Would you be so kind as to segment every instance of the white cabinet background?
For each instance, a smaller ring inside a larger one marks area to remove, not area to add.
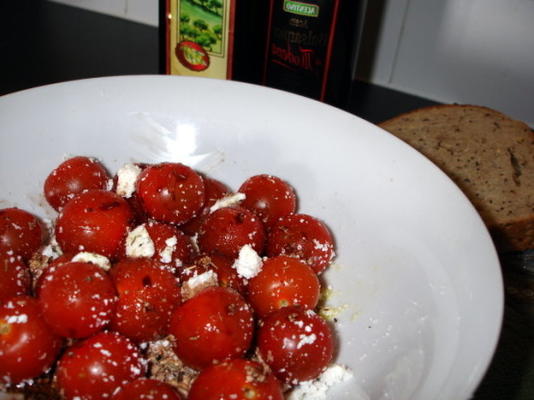
[[[370,17],[365,32],[358,78],[386,87],[417,95],[443,103],[458,103],[484,105],[501,111],[534,127],[534,0],[368,0],[368,10]],[[52,0],[57,2],[75,6],[155,26],[158,24],[158,0]]]

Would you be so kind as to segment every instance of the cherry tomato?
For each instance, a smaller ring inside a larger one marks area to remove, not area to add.
[[[191,262],[194,252],[193,246],[190,238],[177,228],[168,224],[152,221],[144,225],[154,243],[155,253],[153,258],[162,264],[169,265],[175,267],[180,267]]]
[[[138,342],[156,339],[167,334],[169,324],[172,313],[180,303],[181,295],[179,282],[172,272],[150,259],[144,258],[124,259],[117,263],[111,270],[111,275],[117,289],[119,296],[116,312],[111,324],[112,329]]]
[[[0,253],[0,306],[8,299],[14,296],[28,294],[30,293],[31,285],[31,278],[29,269],[20,256],[10,255]]]
[[[65,337],[76,338],[82,338],[87,337],[99,331],[108,325],[114,313],[117,299],[116,291],[110,278],[102,268],[93,264],[81,262],[67,262],[58,266],[54,266],[46,272],[46,276],[41,282],[39,293],[39,302],[42,308],[43,316],[45,320],[57,334]]]
[[[24,210],[15,208],[0,209],[0,252],[10,255],[20,255],[26,261],[30,259],[35,251],[39,249],[42,244],[44,231],[39,220],[35,216]]]
[[[194,170],[180,163],[163,163],[147,167],[139,176],[137,182],[137,194],[147,214],[158,221],[178,224],[183,224],[199,214],[204,204],[205,192],[203,180]]]
[[[273,372],[280,380],[293,385],[299,382],[314,379],[320,375],[332,360],[334,349],[334,342],[332,330],[325,320],[310,310],[305,310],[299,307],[285,307],[272,313],[264,320],[259,329],[257,337],[258,350],[263,360],[269,365]]]
[[[179,358],[188,366],[199,369],[226,359],[244,356],[251,343],[253,331],[253,318],[251,308],[238,293],[231,289],[220,287],[208,287],[176,309],[171,319],[170,332],[176,339],[175,351]]]
[[[302,260],[315,270],[318,274],[324,271],[330,264],[334,256],[334,246],[332,237],[326,226],[316,218],[305,214],[294,214],[283,217],[272,227],[267,236],[266,252],[269,257],[284,255],[295,256]]]
[[[263,174],[250,177],[242,184],[238,191],[245,194],[246,198],[240,205],[252,211],[259,217],[266,227],[268,227],[275,223],[281,217],[295,213],[297,204],[297,201],[294,189],[288,183],[277,177],[271,175]]]
[[[217,275],[219,286],[232,288],[243,295],[246,293],[246,280],[238,275],[236,270],[232,267],[233,263],[233,259],[223,256],[214,254],[212,255],[201,255],[197,257],[191,265],[181,270],[180,279],[184,282],[190,278],[210,270],[216,273]]]
[[[215,365],[209,366],[202,371],[194,381],[188,396],[188,400],[217,400],[224,399],[247,400],[283,400],[284,398],[280,384],[274,376],[266,372],[259,363],[242,359],[234,359]]]
[[[28,296],[17,296],[9,299],[0,307],[0,383],[17,383],[25,379],[37,377],[50,368],[55,360],[61,348],[61,340],[59,336],[55,335],[43,320],[37,300]]]
[[[187,235],[193,236],[198,233],[205,218],[210,213],[210,207],[218,200],[222,198],[231,192],[227,186],[221,182],[212,178],[207,177],[203,177],[204,180],[205,192],[204,206],[198,216],[193,218],[180,227]]]
[[[111,398],[111,400],[176,400],[181,400],[182,398],[170,385],[154,379],[140,378],[127,384],[119,391],[114,394]]]
[[[58,386],[61,394],[68,399],[88,400],[110,398],[112,394],[128,383],[144,375],[145,371],[145,365],[136,348],[128,339],[114,332],[101,332],[93,336],[77,343],[65,351],[58,363],[56,374]]]
[[[57,240],[63,251],[75,253],[82,251],[97,253],[110,258],[116,258],[120,253],[125,238],[133,217],[132,212],[127,202],[122,198],[114,193],[100,190],[91,190],[80,194],[65,205],[57,220],[55,230]]]
[[[295,258],[287,256],[278,256],[266,260],[259,274],[249,280],[248,293],[248,299],[256,312],[260,317],[264,317],[273,311],[285,307],[295,305],[299,305],[306,309],[314,309],[318,303],[320,292],[320,282],[312,268],[303,262]]]
[[[198,239],[198,243],[202,252],[213,254],[219,254],[233,258],[237,257],[242,245],[250,244],[257,253],[262,253],[264,246],[265,234],[262,222],[250,211],[241,207],[225,207],[217,210],[207,216],[201,229]]]
[[[77,156],[66,160],[50,173],[46,179],[44,185],[44,191],[45,197],[49,204],[56,210],[60,210],[67,202],[78,194],[86,190],[95,189],[106,189],[109,181],[110,177],[100,162],[93,158],[81,156]]]

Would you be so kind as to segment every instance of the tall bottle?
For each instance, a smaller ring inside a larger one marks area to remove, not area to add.
[[[264,0],[160,0],[160,30],[161,34],[163,71],[168,74],[183,75],[237,80],[255,83],[261,83],[263,59],[266,38],[266,28],[269,2]]]
[[[267,41],[263,75],[263,83],[268,86],[289,91],[329,103],[342,108],[347,106],[352,79],[354,75],[360,34],[365,6],[365,0],[270,0],[270,5]]]

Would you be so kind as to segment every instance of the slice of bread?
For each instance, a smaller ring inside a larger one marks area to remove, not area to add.
[[[526,124],[512,119],[494,110],[484,107],[468,105],[444,105],[424,108],[403,114],[381,123],[379,126],[395,135],[422,153],[439,167],[460,187],[476,208],[490,231],[497,249],[501,252],[526,250],[534,248],[534,133]]]

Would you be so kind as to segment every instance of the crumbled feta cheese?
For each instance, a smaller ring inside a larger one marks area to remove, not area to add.
[[[317,338],[317,336],[313,333],[309,335],[305,335],[301,334],[299,337],[299,342],[297,345],[297,349],[299,349],[303,346],[307,344],[313,344]]]
[[[199,292],[205,288],[212,286],[218,286],[218,278],[217,273],[211,270],[209,270],[201,274],[193,276],[183,283],[181,290],[182,300],[185,301],[195,296]]]
[[[54,235],[53,235],[51,239],[49,244],[42,249],[41,254],[44,256],[52,258],[50,259],[55,259],[62,255],[63,253]]]
[[[125,243],[126,247],[126,256],[135,258],[144,257],[151,258],[155,253],[155,248],[154,243],[151,238],[144,224],[141,224],[131,231],[127,235]]]
[[[111,268],[111,264],[108,258],[102,255],[96,253],[86,252],[80,252],[74,256],[71,261],[76,262],[85,262],[94,264],[98,266],[107,271]]]
[[[135,186],[138,176],[142,172],[141,168],[134,164],[126,164],[120,168],[117,173],[117,184],[116,193],[121,196],[127,198],[131,197],[135,190]]]
[[[333,386],[349,380],[353,377],[353,373],[345,366],[334,364],[326,369],[317,379],[302,382],[289,393],[287,400],[323,400],[327,399],[327,391]],[[356,400],[360,399],[363,400],[369,398],[363,394],[353,398]]]
[[[6,322],[10,324],[17,323],[26,323],[28,320],[28,316],[25,314],[19,314],[21,315],[16,315],[8,316],[8,319],[7,317]]]
[[[246,196],[244,193],[236,192],[238,193],[231,194],[224,197],[216,201],[210,208],[210,213],[212,213],[217,210],[221,208],[228,207],[239,204],[241,201],[245,200]]]
[[[172,255],[175,250],[176,250],[176,246],[178,241],[176,237],[177,236],[173,236],[167,239],[166,239],[165,243],[166,247],[159,253],[160,257],[160,261],[167,264],[171,262],[172,260]]]
[[[238,257],[235,261],[232,266],[237,271],[238,275],[244,278],[249,279],[254,277],[261,271],[263,264],[261,257],[257,253],[252,247],[251,245],[247,244],[240,248]]]

